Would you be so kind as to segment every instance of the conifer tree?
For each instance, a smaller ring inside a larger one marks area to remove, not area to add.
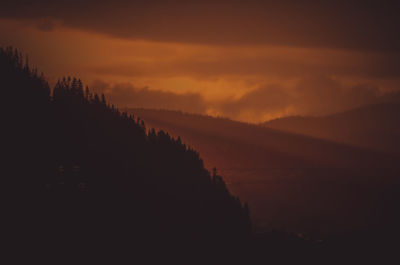
[[[84,98],[84,94],[82,81],[79,79],[78,78],[77,85],[77,92],[78,96],[82,99]]]
[[[88,103],[90,100],[90,93],[89,88],[90,87],[86,86],[85,91],[85,98]]]

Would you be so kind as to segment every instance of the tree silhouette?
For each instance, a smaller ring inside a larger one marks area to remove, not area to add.
[[[65,77],[57,81],[51,94],[48,84],[42,75],[38,76],[36,69],[30,69],[28,59],[24,65],[21,53],[11,48],[0,49],[0,79],[5,89],[8,109],[17,107],[17,111],[11,113],[6,128],[10,128],[9,141],[6,151],[9,155],[9,177],[2,179],[2,187],[7,187],[6,196],[18,198],[10,208],[19,209],[19,213],[11,216],[21,222],[14,222],[18,232],[15,238],[26,238],[27,234],[33,233],[32,238],[41,238],[53,244],[46,244],[46,248],[51,248],[55,245],[66,247],[72,243],[76,247],[85,247],[92,251],[105,250],[115,252],[138,243],[144,245],[149,241],[156,252],[156,242],[166,248],[176,243],[182,247],[192,245],[214,248],[219,245],[238,247],[250,236],[251,228],[248,208],[243,206],[237,198],[230,195],[221,177],[214,181],[197,152],[184,144],[180,138],[175,139],[166,132],[152,129],[147,133],[143,121],[117,109],[107,103],[104,95],[92,94],[87,86],[83,93],[83,83],[77,78]],[[31,242],[32,250],[41,248]],[[34,220],[28,217],[34,211]]]

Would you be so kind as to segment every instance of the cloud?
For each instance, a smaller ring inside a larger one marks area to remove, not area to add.
[[[128,83],[109,84],[99,80],[95,80],[92,85],[93,90],[105,94],[106,98],[112,103],[120,107],[151,108],[173,110],[179,110],[194,113],[206,113],[206,105],[202,97],[198,94],[192,93],[178,94],[170,92],[166,92],[157,90],[151,90],[146,87],[142,88],[137,88]]]
[[[276,85],[268,85],[270,86],[261,87],[257,89],[246,94],[240,98],[236,100],[222,102],[220,106],[217,106],[217,108],[222,115],[236,119],[241,118],[243,119],[253,117],[253,119],[259,119],[264,116],[270,114],[276,113],[280,113],[286,110],[291,105],[292,101],[292,96],[286,92],[284,88],[280,86]]]
[[[39,30],[46,31],[50,31],[54,30],[54,29],[56,25],[55,21],[51,20],[53,19],[48,19],[44,18],[37,20],[37,22],[36,26]]]
[[[140,55],[118,63],[95,65],[90,69],[93,73],[103,75],[105,74],[126,77],[149,76],[189,76],[201,78],[224,76],[273,76],[281,78],[289,78],[322,75],[332,75],[349,76],[363,78],[393,79],[400,78],[400,53],[365,53],[346,51],[315,49],[307,49],[291,47],[246,47],[242,46],[228,47],[195,47],[188,45],[176,45],[173,56],[161,55],[154,56],[149,53],[147,60],[140,60]],[[196,52],[189,53],[184,50],[196,49]]]
[[[325,76],[319,76],[302,80],[292,87],[285,87],[278,85],[266,85],[249,92],[237,99],[230,98],[217,101],[208,101],[204,99],[198,93],[190,93],[180,94],[150,89],[146,87],[138,88],[128,83],[111,84],[98,80],[92,83],[93,90],[105,94],[110,102],[122,108],[126,107],[149,108],[175,110],[180,110],[191,113],[206,114],[212,113],[238,120],[250,122],[261,122],[266,120],[289,115],[326,115],[368,104],[380,102],[388,95],[382,95],[378,87],[364,84],[360,84],[349,87],[343,86],[340,82]]]
[[[6,18],[29,19],[39,19],[45,17],[51,17],[61,21],[65,26],[103,33],[121,38],[140,39],[155,41],[212,44],[239,44],[286,45],[300,47],[321,47],[346,49],[384,51],[391,50],[400,50],[400,37],[397,33],[400,23],[398,12],[400,5],[399,1],[359,1],[355,0],[343,1],[319,1],[315,0],[303,1],[271,1],[251,0],[247,1],[223,0],[194,0],[190,1],[176,0],[167,1],[163,0],[134,1],[118,0],[112,1],[100,0],[96,1],[90,0],[71,1],[61,0],[42,0],[32,1],[4,0],[0,12],[0,16]]]
[[[284,87],[276,85],[263,86],[248,93],[236,100],[222,102],[217,108],[221,115],[236,119],[259,122],[274,118],[290,115],[325,115],[343,111],[367,104],[372,104],[381,101],[383,97],[378,87],[367,84],[360,84],[349,87],[344,86],[336,80],[325,76],[317,76],[310,78],[302,79],[295,85],[291,87]]]
[[[137,107],[177,109],[189,112],[227,116],[233,119],[252,122],[257,122],[286,115],[321,115],[340,111],[376,101],[382,91],[386,91],[399,89],[400,79],[400,52],[379,52],[317,48],[303,48],[290,46],[216,45],[201,45],[118,39],[64,27],[58,28],[61,22],[40,14],[32,14],[37,15],[42,25],[7,19],[0,19],[0,45],[12,44],[28,52],[32,61],[54,80],[63,75],[74,75],[89,83],[100,79],[105,82],[94,82],[96,88],[105,92],[112,102],[122,107],[128,106]],[[34,1],[33,6],[41,2]],[[74,12],[79,12],[79,7]]]

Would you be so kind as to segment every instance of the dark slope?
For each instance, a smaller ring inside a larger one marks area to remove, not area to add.
[[[267,127],[284,131],[326,139],[375,149],[399,154],[400,150],[400,125],[399,121],[400,111],[400,103],[382,103],[363,107],[349,111],[328,116],[320,117],[290,117],[273,120],[262,124]]]
[[[267,152],[271,156],[266,159],[262,156],[262,160],[266,167],[318,167],[322,166],[327,167],[357,167],[368,165],[371,167],[377,167],[384,166],[391,157],[379,152],[375,152],[367,149],[314,138],[262,127],[255,125],[238,122],[227,119],[191,114],[173,111],[142,109],[127,109],[128,112],[139,116],[156,128],[168,128],[168,131],[175,135],[184,135],[177,133],[186,129],[185,140],[199,148],[204,148],[196,143],[190,142],[191,134],[200,135],[211,138],[201,145],[216,142],[223,140],[252,148],[252,150],[261,149]],[[250,159],[245,159],[247,163],[252,163],[252,158],[257,160],[255,155]]]
[[[176,257],[197,257],[206,250],[211,252],[221,246],[219,256],[229,260],[233,256],[226,256],[224,250],[244,247],[251,234],[251,229],[248,208],[242,205],[238,198],[231,195],[220,176],[210,174],[204,167],[198,153],[162,131],[147,134],[143,121],[121,112],[106,103],[104,98],[83,89],[80,80],[67,78],[57,82],[52,96],[44,78],[22,62],[22,55],[12,49],[0,49],[0,81],[6,114],[2,126],[4,132],[2,149],[7,158],[2,169],[1,187],[6,205],[2,208],[3,224],[7,231],[7,245],[17,252],[14,258],[31,258],[35,255],[50,259],[55,258],[52,263],[97,263],[111,257],[106,263],[119,263],[118,259],[131,263],[140,263],[139,257],[144,256],[148,263],[160,259],[169,254]],[[188,260],[189,265],[200,260]],[[81,255],[89,260],[81,261]]]
[[[128,112],[138,115],[153,127],[165,129],[173,135],[181,135],[185,143],[195,147],[205,159],[206,166],[210,168],[215,166],[224,175],[230,190],[249,202],[252,215],[258,229],[268,229],[268,227],[283,227],[292,231],[312,233],[318,235],[339,233],[345,230],[363,227],[377,221],[373,217],[376,205],[382,203],[378,197],[393,184],[397,182],[397,161],[394,157],[365,149],[313,138],[223,119],[171,111],[138,109],[129,109]]]

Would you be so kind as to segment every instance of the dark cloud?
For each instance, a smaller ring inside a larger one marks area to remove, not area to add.
[[[129,1],[123,0],[108,1],[102,0],[95,1],[91,0],[70,1],[62,0],[14,1],[4,0],[0,12],[1,17],[34,19],[48,17],[60,20],[64,25],[104,33],[123,38],[144,39],[158,41],[215,44],[263,44],[337,48],[386,51],[400,49],[400,37],[398,30],[400,23],[399,11],[400,1],[359,1],[355,0],[343,1],[318,1],[314,0],[302,1],[271,1],[251,0],[247,1],[229,0],[201,0],[194,1],[172,0],[167,1],[163,0]]]
[[[55,27],[56,26],[54,21],[50,19],[43,18],[38,20],[36,25],[39,30],[46,31],[52,31]]]
[[[158,109],[179,110],[194,113],[206,113],[206,105],[202,97],[198,94],[192,93],[178,94],[170,92],[166,92],[157,90],[151,90],[147,88],[137,88],[129,84],[125,84],[121,83],[112,85],[102,81],[98,80],[92,83],[93,91],[104,93],[108,100],[112,103],[120,107],[152,108]]]

